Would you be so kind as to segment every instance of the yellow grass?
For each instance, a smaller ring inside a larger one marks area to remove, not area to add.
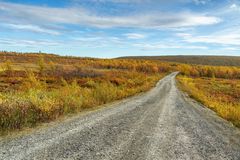
[[[19,129],[26,127],[32,127],[41,122],[47,122],[55,119],[61,116],[71,113],[75,113],[83,110],[86,108],[90,108],[110,102],[116,100],[124,98],[149,89],[154,86],[154,84],[165,74],[150,74],[146,76],[144,73],[126,73],[126,75],[122,74],[124,81],[118,80],[120,84],[116,85],[107,80],[101,79],[99,81],[90,78],[84,86],[80,86],[76,80],[69,82],[63,79],[61,83],[57,88],[51,89],[48,88],[48,84],[44,81],[40,81],[32,72],[29,72],[27,77],[21,85],[20,89],[0,93],[0,130],[3,131]],[[128,79],[124,79],[127,75]]]
[[[92,108],[109,102],[127,97],[148,90],[155,85],[158,80],[168,73],[174,71],[180,71],[181,75],[195,77],[195,79],[182,76],[178,78],[184,89],[192,96],[217,112],[220,116],[233,122],[235,125],[240,126],[239,109],[240,81],[231,79],[240,79],[240,67],[224,67],[191,65],[156,61],[142,60],[106,59],[80,58],[74,57],[63,57],[54,55],[42,54],[5,53],[1,55],[4,59],[0,65],[0,131],[5,131],[19,129],[26,127],[32,127],[42,122],[48,122],[66,114],[79,112],[87,108]],[[212,79],[204,79],[199,77],[209,77]],[[218,78],[226,78],[224,79],[216,79]]]
[[[216,112],[218,115],[225,119],[230,121],[235,125],[239,127],[240,127],[240,88],[239,83],[240,85],[240,80],[217,79],[215,78],[193,78],[182,76],[178,76],[178,80],[180,83],[181,88],[185,91],[193,98],[194,98]]]

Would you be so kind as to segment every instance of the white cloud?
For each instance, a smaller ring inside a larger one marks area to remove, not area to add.
[[[22,40],[16,39],[9,39],[1,38],[0,41],[0,45],[8,46],[23,47],[33,47],[46,46],[44,47],[51,46],[57,46],[61,44],[58,42],[46,40],[28,40],[20,39]]]
[[[123,34],[129,39],[142,39],[146,37],[145,35],[137,33],[126,33],[128,34]]]
[[[229,6],[231,7],[229,8],[233,9],[237,8],[237,5],[235,4],[233,4]]]
[[[91,36],[86,36],[88,37],[73,37],[68,40],[69,41],[57,40],[59,41],[42,39],[37,40],[31,39],[20,39],[4,38],[0,38],[0,46],[4,46],[5,47],[7,46],[11,48],[17,47],[32,48],[41,48],[45,49],[49,47],[59,48],[60,47],[68,48],[77,47],[98,48],[107,47],[114,45],[116,47],[123,46],[124,41],[122,41],[117,37],[99,36],[95,37]]]
[[[213,44],[228,45],[240,45],[240,31],[239,33],[235,32],[224,32],[222,33],[216,33],[209,35],[199,36],[195,36],[190,34],[182,33],[176,35],[180,37],[184,39],[184,41],[192,43],[209,43]]]
[[[152,0],[94,0],[92,1],[99,2],[106,2],[121,3],[138,3],[149,2]],[[74,0],[77,1],[82,1],[80,0]]]
[[[192,34],[188,33],[177,33],[176,35],[183,38],[187,38],[192,36]]]
[[[100,37],[74,37],[73,40],[81,42],[93,42],[100,41],[104,38]]]
[[[225,50],[236,51],[240,50],[240,48],[232,47],[224,47],[223,50]]]
[[[102,35],[104,36],[91,36],[77,37],[73,37],[72,40],[75,41],[84,43],[87,42],[115,42],[117,43],[121,41],[121,39],[117,37],[106,36]]]
[[[73,24],[91,26],[104,28],[115,27],[124,27],[157,28],[167,28],[186,27],[215,24],[220,22],[220,19],[216,17],[203,14],[198,14],[189,12],[171,13],[160,12],[156,13],[145,13],[133,15],[125,16],[101,16],[93,13],[85,9],[81,8],[60,8],[40,7],[34,6],[9,3],[0,2],[0,21],[4,22],[13,23],[24,23],[34,25],[45,23],[64,24]],[[33,29],[37,30],[36,28]]]
[[[169,4],[184,3],[182,4],[187,3],[193,3],[198,5],[201,4],[207,4],[205,3],[212,1],[210,0],[170,0],[172,1],[161,0],[155,1],[157,0],[90,0],[94,2],[104,3],[108,2],[115,3],[133,3],[137,4],[146,3],[144,4],[149,3],[153,3],[157,4],[155,3],[162,4]],[[80,2],[83,0],[71,0],[74,2]]]
[[[40,26],[35,25],[31,25],[17,24],[5,24],[7,25],[3,25],[11,28],[13,29],[22,30],[23,30],[35,32],[48,34],[55,35],[59,35],[61,34],[57,31],[52,30],[40,27]]]
[[[143,43],[145,44],[134,44],[135,47],[139,47],[143,49],[144,50],[149,50],[164,49],[207,49],[209,48],[205,46],[201,46],[187,45],[183,45],[173,44],[169,44],[157,43],[149,44]]]
[[[198,5],[204,5],[210,1],[211,0],[193,0],[194,3]]]
[[[70,41],[69,40],[69,45],[76,46],[80,46],[93,48],[106,47],[113,46],[114,44],[115,48],[117,46],[124,46],[122,45],[128,43],[124,41],[118,37],[107,36],[107,35],[89,36],[85,35],[84,37],[72,37]]]
[[[232,4],[231,4],[229,8],[232,10],[236,11],[240,11],[240,6],[234,3]]]

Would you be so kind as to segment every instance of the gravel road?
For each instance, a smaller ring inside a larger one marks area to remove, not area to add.
[[[116,160],[120,159],[125,160],[149,160],[180,159],[193,160],[204,159],[219,160],[223,159],[240,160],[240,130],[233,126],[228,122],[220,118],[212,111],[192,100],[178,90],[175,83],[175,77],[177,73],[172,73],[164,78],[149,92],[117,102],[99,110],[83,115],[74,117],[46,128],[43,128],[27,135],[23,135],[18,137],[5,139],[0,140],[0,160],[41,159],[75,159],[92,160],[111,159]]]

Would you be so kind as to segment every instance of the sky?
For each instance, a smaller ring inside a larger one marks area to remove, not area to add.
[[[91,57],[108,58],[124,56],[181,55],[217,55],[240,56],[240,0],[33,0],[0,0],[0,50],[23,52],[40,52],[86,57]]]

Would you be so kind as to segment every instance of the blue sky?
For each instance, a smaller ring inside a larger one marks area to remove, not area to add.
[[[240,55],[240,0],[33,0],[0,0],[0,50],[27,52],[37,52],[39,51],[64,55],[96,57],[103,57],[107,58],[123,56],[148,55],[234,55]]]

